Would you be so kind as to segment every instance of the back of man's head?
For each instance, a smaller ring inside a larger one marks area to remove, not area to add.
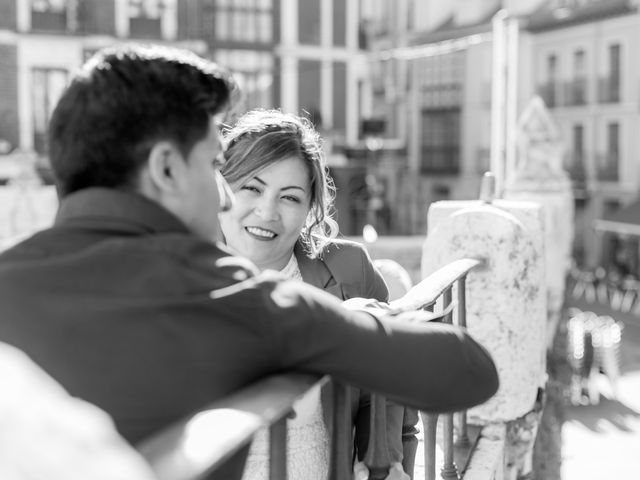
[[[186,158],[193,145],[207,134],[210,118],[224,109],[229,102],[234,86],[230,76],[216,65],[188,51],[158,46],[129,45],[102,50],[87,62],[65,91],[52,115],[49,132],[50,160],[61,196],[89,187],[135,189],[139,171],[144,164],[154,143],[163,140],[174,142]]]

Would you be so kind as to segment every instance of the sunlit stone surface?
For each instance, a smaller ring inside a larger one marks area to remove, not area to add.
[[[535,203],[498,201],[493,205],[475,201],[463,202],[438,202],[431,205],[428,218],[429,231],[424,244],[422,266],[423,275],[428,275],[451,261],[467,257],[486,258],[486,268],[471,273],[467,280],[467,323],[471,334],[490,350],[498,367],[501,385],[497,394],[486,403],[469,411],[471,422],[482,423],[512,420],[530,411],[534,404],[538,387],[544,384],[545,361],[546,292],[544,287],[543,220],[541,207]]]

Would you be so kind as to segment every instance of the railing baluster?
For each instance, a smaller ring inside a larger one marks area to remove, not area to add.
[[[466,275],[457,280],[457,286],[458,306],[457,310],[458,314],[458,325],[462,327],[467,327],[466,318]],[[458,420],[458,433],[456,442],[456,446],[461,447],[468,447],[470,444],[467,427],[467,411],[465,410],[457,414]]]
[[[456,465],[454,459],[453,430],[453,414],[447,414],[442,416],[443,436],[443,447],[444,459],[443,466],[441,470],[441,478],[446,480],[453,479],[458,480],[458,474]]]
[[[331,446],[331,459],[329,476],[330,480],[340,480],[353,477],[350,464],[346,462],[347,456],[342,454],[352,450],[352,443],[351,426],[352,422],[351,415],[351,392],[350,387],[334,380],[330,386],[333,390],[333,411],[332,415],[333,427]]]
[[[444,291],[442,295],[443,301],[443,309],[447,309],[447,307],[451,304],[452,300],[452,287],[450,284]],[[443,319],[443,323],[451,324],[453,316],[451,311],[450,311],[444,315]]]
[[[364,461],[365,464],[369,470],[369,480],[384,480],[388,475],[391,461],[389,453],[386,426],[387,421],[386,416],[386,397],[376,394],[371,396],[370,433],[370,439]]]
[[[285,480],[288,478],[287,473],[287,456],[286,417],[272,424],[269,428],[269,447],[270,451],[269,464],[269,475],[270,480]]]
[[[436,433],[438,417],[438,414],[432,414],[425,412],[421,412],[424,432],[424,449],[425,471],[425,480],[436,480]]]
[[[454,459],[453,436],[453,414],[442,415],[443,421],[443,443],[444,463],[441,472],[441,478],[446,479],[458,479],[458,474]],[[443,300],[443,309],[447,309],[452,302],[452,294],[453,286],[449,285],[444,291],[442,296]],[[453,323],[453,314],[450,310],[443,318],[443,322],[449,324]]]

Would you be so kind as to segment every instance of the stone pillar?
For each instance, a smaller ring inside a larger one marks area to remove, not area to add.
[[[572,260],[572,247],[574,232],[574,201],[570,181],[562,166],[563,147],[560,136],[542,100],[538,97],[534,97],[524,110],[518,122],[518,160],[513,171],[508,173],[503,197],[507,199],[534,201],[542,205],[544,211],[546,280],[548,303],[548,330],[547,345],[550,349],[563,304],[566,276]]]
[[[484,404],[469,411],[470,421],[477,424],[512,421],[533,410],[538,390],[545,382],[545,351],[546,297],[543,246],[542,242],[544,225],[541,206],[532,202],[512,202],[499,200],[489,204],[478,201],[458,202],[437,202],[431,205],[428,215],[429,231],[423,248],[422,271],[424,277],[450,262],[465,257],[483,258],[487,261],[484,268],[472,271],[467,279],[467,323],[470,333],[492,353],[500,378],[500,389],[494,397]]]

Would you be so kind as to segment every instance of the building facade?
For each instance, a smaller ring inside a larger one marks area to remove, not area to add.
[[[640,67],[634,57],[634,47],[640,39],[640,17],[637,2],[625,0],[529,0],[525,1],[491,0],[479,1],[458,0],[453,2],[415,1],[397,9],[412,12],[399,42],[394,40],[391,27],[377,26],[373,30],[387,33],[377,44],[393,50],[372,66],[373,110],[395,120],[395,136],[406,142],[409,177],[416,192],[407,208],[414,208],[416,213],[409,220],[411,233],[423,233],[426,220],[420,214],[432,200],[477,198],[481,175],[490,168],[492,121],[491,116],[493,47],[492,18],[502,8],[518,20],[516,111],[518,115],[536,93],[543,98],[564,139],[564,166],[573,180],[577,217],[575,255],[581,263],[592,266],[600,263],[607,241],[592,228],[594,220],[632,201],[640,190],[640,145],[634,136],[640,125]],[[394,62],[394,73],[407,71],[406,80],[394,78],[391,95],[384,79]],[[373,17],[382,24],[393,25],[393,15]]]
[[[580,262],[591,266],[599,264],[604,256],[609,256],[614,246],[609,244],[613,239],[600,234],[593,229],[594,220],[609,214],[634,200],[640,192],[640,143],[636,137],[640,127],[640,65],[637,61],[635,49],[640,39],[640,15],[636,3],[624,0],[593,1],[547,2],[529,17],[527,28],[532,36],[532,62],[536,89],[552,113],[565,141],[564,166],[573,181],[576,203],[577,230],[583,233],[576,236],[575,254]]]
[[[1,0],[0,8],[0,137],[13,147],[46,155],[46,130],[51,111],[72,74],[89,56],[102,47],[124,42],[138,42],[167,44],[186,48],[218,62],[231,70],[241,85],[243,94],[237,113],[256,107],[279,107],[294,113],[307,112],[330,139],[356,141],[358,135],[363,79],[367,76],[361,48],[358,1],[267,0]]]

